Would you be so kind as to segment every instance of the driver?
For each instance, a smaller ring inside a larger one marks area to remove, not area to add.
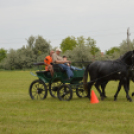
[[[57,48],[55,53],[53,53],[52,58],[53,63],[55,63],[59,65],[59,66],[63,68],[64,71],[65,69],[68,77],[69,80],[72,76],[73,78],[73,73],[69,66],[68,66],[63,63],[72,63],[70,61],[66,60],[65,60],[60,56],[59,56],[61,52],[61,49],[59,48]]]

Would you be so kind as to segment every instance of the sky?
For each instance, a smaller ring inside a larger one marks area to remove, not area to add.
[[[31,35],[36,36],[41,35],[45,40],[50,41],[51,47],[59,47],[62,40],[69,36],[74,36],[77,40],[77,37],[83,36],[85,38],[90,37],[96,41],[96,46],[100,48],[102,52],[103,52],[111,48],[116,46],[118,47],[122,41],[127,39],[127,28],[129,28],[131,33],[130,38],[132,41],[134,38],[134,0],[0,0],[0,48],[3,48],[7,50],[12,49],[10,48],[16,49],[20,48],[25,45],[27,45],[27,40]]]

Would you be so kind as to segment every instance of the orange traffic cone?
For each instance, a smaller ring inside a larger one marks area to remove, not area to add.
[[[99,101],[95,94],[93,90],[91,92],[91,96],[90,103],[99,103]]]

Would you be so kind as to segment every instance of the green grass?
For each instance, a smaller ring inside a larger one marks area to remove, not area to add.
[[[124,89],[122,89],[120,93],[116,102],[112,99],[117,88],[118,82],[109,82],[106,88],[106,93],[108,97],[104,101],[100,101],[96,104],[90,104],[89,98],[84,98],[80,99],[74,93],[71,101],[67,102],[60,101],[56,98],[52,98],[49,94],[46,99],[42,101],[35,101],[31,100],[30,95],[29,97],[28,90],[30,85],[33,80],[38,79],[35,77],[30,75],[29,71],[0,71],[0,134],[134,134],[134,103],[126,100]],[[134,84],[131,82],[130,89],[130,96],[134,89]],[[98,99],[100,99],[98,92],[93,88]]]

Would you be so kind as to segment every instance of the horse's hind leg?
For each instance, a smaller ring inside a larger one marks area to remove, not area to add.
[[[96,81],[95,86],[100,95],[102,101],[104,99],[103,95],[99,87],[99,83],[97,82]]]
[[[101,83],[102,95],[105,99],[107,97],[105,91],[106,86],[108,82],[109,81],[102,83]]]
[[[117,99],[118,93],[120,92],[121,86],[122,85],[120,80],[118,87],[118,88],[114,96],[114,101],[118,100]]]
[[[92,86],[94,83],[95,82],[89,82],[88,85],[88,92],[87,96],[90,100],[90,95]]]
[[[128,99],[131,103],[132,100],[128,93],[129,91],[129,82],[130,84],[129,78],[126,83],[125,85],[124,83],[124,87],[126,94],[127,101]]]

